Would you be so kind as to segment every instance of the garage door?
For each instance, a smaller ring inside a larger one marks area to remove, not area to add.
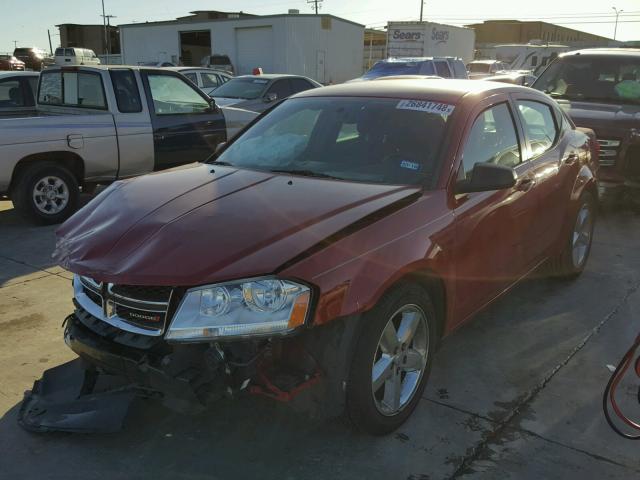
[[[273,70],[273,34],[271,26],[267,27],[239,28],[236,29],[237,60],[237,70],[239,74],[250,74],[254,68],[261,67],[265,73],[275,73]]]

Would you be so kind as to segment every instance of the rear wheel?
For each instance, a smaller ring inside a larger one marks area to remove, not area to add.
[[[564,249],[560,255],[550,260],[549,267],[551,275],[558,277],[574,278],[580,275],[584,269],[590,254],[592,243],[595,223],[596,209],[595,200],[591,193],[585,191],[580,198],[579,206],[571,224],[572,226],[570,233],[565,242]]]
[[[387,293],[373,310],[366,315],[363,332],[357,344],[347,386],[347,411],[352,422],[360,429],[376,435],[389,433],[402,425],[416,408],[426,384],[438,338],[437,324],[434,308],[428,293],[418,285],[404,284]]]
[[[54,224],[62,222],[76,210],[79,196],[78,182],[72,173],[64,167],[52,162],[43,162],[29,166],[22,172],[12,192],[11,196],[14,206],[19,213],[38,224]]]

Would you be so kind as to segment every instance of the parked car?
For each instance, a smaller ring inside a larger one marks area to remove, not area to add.
[[[483,80],[492,81],[514,84],[515,85],[530,86],[536,81],[536,76],[535,76],[528,72],[517,72],[505,71],[497,75],[493,75],[481,79]]]
[[[148,62],[138,62],[138,66],[149,67],[159,68],[170,67],[175,67],[177,66],[173,63],[168,61],[159,61],[157,62],[152,61]]]
[[[101,62],[93,50],[75,47],[73,48],[57,48],[55,52],[55,64],[63,66],[66,65],[99,65]]]
[[[19,47],[14,49],[13,55],[18,59],[25,63],[25,69],[36,71],[40,71],[49,66],[54,64],[54,58],[46,51],[36,47]]]
[[[233,77],[227,73],[222,71],[207,68],[189,67],[173,67],[171,69],[180,73],[188,78],[195,84],[205,93],[210,96],[212,96],[212,92],[221,85],[227,82]]]
[[[497,60],[475,60],[465,65],[470,79],[480,79],[495,75],[499,72],[509,69],[509,65]]]
[[[274,102],[282,100],[293,94],[310,89],[321,87],[319,83],[307,77],[293,75],[275,74],[263,74],[259,75],[249,75],[234,77],[216,89],[213,93],[213,97],[217,105],[234,107],[257,112],[261,112],[273,106]]]
[[[640,193],[640,49],[588,49],[561,54],[540,76],[533,85],[533,88],[543,91],[556,100],[577,125],[593,129],[596,133],[600,147],[600,184],[604,193],[616,196],[621,192]]]
[[[576,277],[586,266],[592,239],[597,196],[595,147],[587,133],[577,130],[552,99],[535,90],[506,84],[435,79],[362,82],[308,90],[286,100],[261,117],[206,163],[116,183],[60,227],[54,259],[73,273],[75,312],[65,320],[65,343],[84,360],[87,376],[76,362],[44,376],[19,410],[21,425],[31,429],[92,430],[99,418],[109,418],[109,428],[118,428],[133,394],[118,395],[126,385],[184,411],[201,411],[209,402],[246,391],[288,401],[306,389],[306,401],[338,413],[345,408],[356,426],[375,434],[389,433],[405,422],[421,399],[439,341],[543,263],[555,274]],[[55,378],[70,377],[86,381],[80,394]],[[111,378],[117,392],[92,388]],[[48,393],[66,388],[71,404]]]
[[[20,117],[0,118],[0,193],[10,197],[19,213],[38,223],[58,223],[76,211],[80,185],[84,190],[91,190],[94,185],[207,159],[218,145],[239,130],[239,122],[244,118],[246,123],[253,119],[253,114],[217,107],[212,100],[181,75],[171,70],[137,67],[105,66],[52,67],[41,73],[36,112]]]
[[[15,56],[11,55],[6,55],[2,54],[4,55],[0,55],[0,71],[25,71],[25,63],[20,60],[18,60]]]
[[[220,54],[212,54],[214,55],[202,57],[201,66],[203,67],[210,68],[223,71],[232,76],[235,75],[235,69],[228,55]]]
[[[419,57],[417,58],[391,58],[377,62],[373,67],[357,80],[370,80],[385,76],[408,75],[417,75],[438,76],[444,78],[449,78],[466,79],[468,77],[464,63],[460,58],[454,57]]]
[[[33,72],[0,72],[0,115],[13,114],[18,114],[35,110],[35,96],[37,88],[39,73]],[[0,165],[2,161],[0,158]]]

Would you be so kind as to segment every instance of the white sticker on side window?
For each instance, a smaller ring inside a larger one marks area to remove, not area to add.
[[[434,113],[444,115],[450,115],[454,110],[454,105],[427,101],[413,100],[400,100],[396,107],[398,109],[402,109],[423,111],[429,113]]]

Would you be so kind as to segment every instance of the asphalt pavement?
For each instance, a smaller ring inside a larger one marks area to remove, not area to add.
[[[606,366],[617,363],[640,329],[640,214],[611,211],[599,219],[591,258],[586,272],[575,282],[535,279],[525,281],[446,340],[437,355],[429,385],[413,417],[397,432],[385,437],[372,437],[352,431],[343,420],[312,418],[264,398],[251,397],[221,402],[203,415],[179,416],[146,399],[134,402],[123,432],[108,435],[27,433],[17,425],[16,418],[22,395],[45,370],[74,358],[62,340],[62,320],[72,311],[70,274],[51,262],[55,227],[34,227],[17,218],[9,201],[0,201],[0,478],[75,479],[245,479],[455,479],[640,479],[639,443],[624,440],[609,430],[601,410],[602,393],[610,373]],[[626,406],[640,419],[640,406],[635,402],[640,378],[623,381],[620,390]]]

